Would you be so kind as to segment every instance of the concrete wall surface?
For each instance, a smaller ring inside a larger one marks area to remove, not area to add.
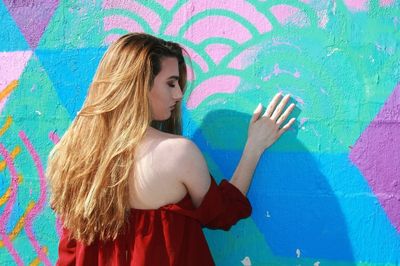
[[[298,121],[283,137],[264,153],[256,170],[248,196],[253,206],[252,217],[241,221],[228,232],[204,230],[217,265],[400,265],[400,0],[289,0],[283,1],[261,0],[136,0],[73,1],[45,0],[2,0],[0,7],[0,265],[52,265],[56,263],[60,225],[48,204],[49,194],[44,173],[48,153],[63,134],[81,106],[98,63],[109,44],[125,32],[147,32],[184,45],[191,56],[189,85],[184,97],[184,134],[195,142],[203,152],[213,176],[219,181],[232,175],[240,157],[246,138],[248,123],[253,111],[259,102],[266,105],[276,92],[290,93],[297,107],[293,115]]]

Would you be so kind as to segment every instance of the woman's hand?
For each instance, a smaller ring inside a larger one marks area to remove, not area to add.
[[[284,111],[286,105],[290,98],[289,94],[285,95],[281,100],[281,93],[277,93],[268,106],[264,114],[260,117],[262,109],[262,105],[260,103],[255,110],[250,122],[248,131],[247,148],[259,155],[260,155],[269,147],[285,132],[291,127],[295,120],[295,118],[291,118],[283,127],[282,124],[289,116],[295,107],[294,103],[290,104],[288,108]]]

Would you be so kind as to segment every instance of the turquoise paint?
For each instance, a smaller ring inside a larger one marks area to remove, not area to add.
[[[183,109],[184,135],[194,140],[204,152],[211,172],[219,180],[230,177],[238,161],[245,141],[250,115],[259,102],[265,105],[277,91],[291,93],[298,104],[294,115],[299,121],[263,157],[257,169],[249,195],[254,210],[251,218],[242,221],[229,232],[205,231],[212,252],[218,265],[243,265],[242,261],[247,255],[253,265],[314,265],[317,261],[322,265],[395,265],[399,263],[400,233],[396,231],[362,175],[347,159],[351,148],[382,107],[387,98],[400,80],[399,22],[400,5],[398,1],[390,7],[380,8],[377,1],[369,1],[369,10],[364,12],[349,11],[342,1],[311,1],[307,4],[300,1],[245,1],[270,21],[273,31],[260,34],[254,24],[232,11],[211,8],[192,16],[194,10],[205,3],[193,2],[186,11],[187,20],[176,36],[167,35],[166,30],[175,18],[175,14],[187,1],[179,0],[169,12],[159,3],[147,1],[142,4],[162,17],[160,28],[156,34],[166,39],[179,42],[195,51],[204,61],[209,70],[203,71],[199,65],[192,61],[196,79],[190,83],[183,102],[187,103],[191,93],[202,81],[216,76],[233,75],[241,79],[240,85],[234,93],[210,95],[194,110]],[[7,116],[13,116],[13,124],[0,140],[9,150],[18,145],[23,149],[15,160],[18,171],[25,177],[18,188],[18,205],[13,210],[6,229],[11,230],[32,199],[36,203],[40,191],[37,172],[17,133],[24,130],[38,152],[43,164],[53,144],[47,135],[54,130],[60,137],[79,108],[98,62],[105,49],[104,39],[111,34],[122,34],[128,31],[121,26],[105,33],[102,19],[112,15],[121,15],[136,21],[149,33],[154,33],[143,14],[121,9],[104,9],[101,1],[88,2],[70,1],[60,3],[40,41],[38,47],[19,80],[19,85],[11,94],[3,110],[0,124],[4,124]],[[252,35],[251,39],[240,45],[228,38],[213,36],[213,27],[207,29],[210,37],[197,45],[185,38],[185,32],[197,21],[215,15],[225,16],[245,26]],[[36,240],[48,249],[48,258],[54,263],[57,257],[57,237],[54,214],[47,205],[32,223]],[[0,35],[0,51],[17,51],[30,49],[4,5],[0,2],[0,13],[3,29]],[[291,5],[306,15],[310,25],[300,28],[293,24],[281,25],[269,9],[278,4]],[[12,242],[25,264],[31,263],[37,256],[23,229]],[[204,48],[211,44],[226,44],[233,50],[216,64]],[[244,51],[252,51],[251,55],[242,59],[239,70],[230,68],[229,64]],[[0,250],[0,262],[13,264],[13,259],[3,246]],[[7,170],[2,178],[0,193],[8,186],[10,177]],[[320,26],[321,16],[325,11],[328,21],[324,27]],[[276,65],[283,72],[275,75]],[[297,257],[296,248],[302,253]]]

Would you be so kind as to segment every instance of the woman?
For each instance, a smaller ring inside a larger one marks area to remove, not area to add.
[[[186,68],[181,47],[176,43],[168,42],[147,34],[133,33],[123,36],[110,46],[100,62],[82,109],[49,156],[47,174],[52,193],[50,204],[63,223],[63,232],[60,240],[58,265],[215,265],[202,232],[203,226],[228,230],[237,220],[250,216],[251,208],[246,195],[254,170],[263,151],[277,140],[294,122],[294,117],[286,125],[281,126],[294,108],[293,103],[283,112],[290,96],[276,95],[262,117],[262,105],[258,105],[250,122],[247,142],[240,162],[230,181],[224,180],[218,186],[210,175],[205,160],[194,143],[181,136],[180,104],[186,83]]]

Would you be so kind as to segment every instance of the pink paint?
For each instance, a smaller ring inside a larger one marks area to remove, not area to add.
[[[381,7],[387,7],[392,5],[395,1],[396,0],[380,0],[379,4],[380,4]]]
[[[60,139],[56,132],[55,131],[51,131],[49,134],[49,139],[55,144],[57,144],[58,143]]]
[[[264,81],[267,81],[271,79],[272,75],[277,76],[281,74],[288,74],[294,77],[295,78],[299,78],[301,74],[300,73],[300,72],[296,70],[293,74],[289,71],[281,69],[280,70],[279,64],[275,64],[274,66],[274,70],[270,74],[263,78]]]
[[[296,101],[297,102],[301,104],[301,105],[305,105],[303,104],[305,103],[303,99],[297,96],[294,97],[294,98]]]
[[[275,75],[279,75],[280,74],[285,72],[280,69],[278,64],[275,64],[274,67],[274,69],[272,73]]]
[[[105,17],[103,21],[105,31],[109,31],[115,28],[123,29],[129,32],[144,32],[143,28],[134,20],[128,17],[126,17],[118,15],[114,15],[106,17]]]
[[[310,24],[309,20],[305,13],[304,13],[299,9],[295,7],[289,5],[285,5],[283,4],[281,5],[276,5],[271,7],[270,9],[271,13],[275,16],[280,24],[285,25],[289,23],[291,23],[299,27],[303,27],[311,25]]]
[[[6,104],[8,96],[7,98],[6,96],[6,98],[0,101],[0,114],[2,110]]]
[[[234,58],[232,60],[228,65],[230,68],[242,70],[254,63],[254,59],[260,51],[261,49],[265,48],[265,44],[264,46],[260,45],[256,45],[246,49]],[[301,52],[301,48],[288,42],[284,42],[279,40],[276,38],[272,38],[272,46],[277,46],[284,45],[292,47]]]
[[[128,1],[108,0],[104,0],[103,4],[103,8],[108,9],[123,9],[128,10],[135,14],[139,16],[148,23],[148,24],[153,31],[153,32],[158,33],[161,25],[161,19],[158,14],[151,9],[144,6],[135,1]]]
[[[186,64],[187,73],[187,77],[188,81],[191,81],[195,80],[195,74],[193,70],[190,65]]]
[[[242,70],[246,68],[253,63],[253,59],[258,53],[260,51],[262,47],[260,46],[254,46],[246,49],[234,58],[231,61],[228,65],[229,68],[235,69]]]
[[[326,26],[329,20],[328,15],[328,14],[327,10],[320,10],[322,11],[317,11],[317,15],[319,20],[318,21],[318,26],[321,28],[326,28]]]
[[[30,58],[32,54],[32,51],[19,51],[17,52],[0,52],[0,90],[2,90],[13,81],[19,79]],[[4,107],[8,98],[8,96],[0,101],[0,114]]]
[[[304,124],[305,123],[310,119],[306,118],[301,118],[300,121],[299,127],[302,127]]]
[[[104,44],[109,45],[113,43],[120,37],[122,36],[119,34],[110,34],[106,36],[104,40]]]
[[[166,28],[165,34],[177,36],[180,30],[190,18],[201,12],[217,9],[227,10],[237,14],[241,16],[248,21],[258,29],[259,33],[263,33],[268,32],[272,30],[272,26],[268,19],[252,5],[243,0],[237,0],[234,5],[229,1],[220,0],[208,1],[196,1],[192,0],[187,2],[180,7],[174,15],[174,18],[171,24]],[[191,12],[188,15],[188,10]]]
[[[11,190],[9,198],[3,211],[0,218],[0,234],[4,245],[13,258],[17,265],[24,265],[23,262],[14,247],[6,231],[6,225],[9,218],[14,207],[18,186],[18,175],[11,157],[4,146],[0,142],[0,153],[4,159],[9,170],[11,175]]]
[[[204,40],[213,37],[218,37],[230,39],[235,41],[241,44],[251,39],[252,36],[246,27],[245,27],[238,22],[228,17],[220,16],[208,16],[193,23],[187,30],[184,35],[185,38],[197,44],[201,43]]]
[[[217,76],[204,81],[195,88],[189,97],[187,104],[188,109],[193,109],[197,107],[204,99],[216,93],[233,93],[236,89],[240,83],[240,78],[236,76],[230,75],[225,75],[223,76]]]
[[[61,220],[58,216],[56,219],[56,230],[59,238],[61,237],[62,233],[62,229],[63,225]]]
[[[364,131],[356,142],[351,151],[349,156],[351,160],[358,168],[368,182],[369,185],[385,211],[389,219],[397,230],[400,233],[400,201],[399,188],[395,186],[400,183],[400,151],[400,82],[391,94],[382,108],[377,115]]]
[[[189,55],[191,60],[193,61],[198,65],[199,65],[203,72],[207,72],[208,70],[208,66],[204,59],[194,50],[189,47],[184,47],[186,51],[187,51]]]
[[[2,90],[9,84],[14,80],[18,80],[32,54],[32,51],[19,51],[17,52],[0,52],[0,89]]]
[[[348,9],[354,12],[363,11],[367,11],[368,9],[368,0],[344,0],[344,2]]]
[[[155,0],[166,9],[169,10],[171,10],[175,5],[177,1],[178,0]]]
[[[32,228],[32,223],[35,218],[43,209],[46,203],[46,180],[42,164],[39,156],[34,148],[32,144],[29,140],[24,131],[20,131],[18,135],[20,137],[31,156],[33,160],[39,175],[40,193],[38,201],[26,216],[25,224],[24,228],[27,235],[32,245],[37,253],[40,260],[46,265],[51,265],[51,263],[44,251],[41,248],[38,242],[35,238]]]
[[[215,64],[219,64],[220,61],[228,54],[232,51],[232,50],[231,46],[225,44],[221,44],[215,43],[216,44],[211,44],[206,47],[205,50],[215,63]]]

